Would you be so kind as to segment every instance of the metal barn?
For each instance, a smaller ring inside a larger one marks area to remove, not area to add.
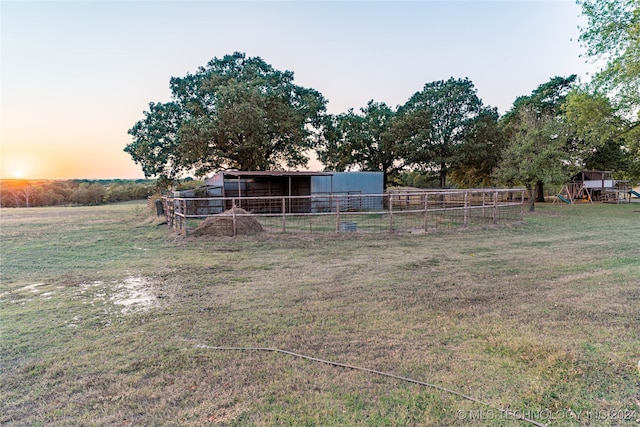
[[[357,195],[380,195],[384,192],[382,172],[316,172],[302,171],[298,172],[278,171],[232,171],[220,171],[205,181],[205,185],[199,189],[174,192],[173,197],[194,198],[203,199],[194,204],[195,214],[214,214],[230,208],[233,200],[247,210],[259,213],[281,212],[282,208],[282,199],[286,198],[288,206],[287,211],[291,213],[309,213],[326,212],[335,209],[335,196],[346,195],[342,204],[338,198],[338,204],[340,210],[360,211],[363,207]],[[366,209],[383,209],[382,197],[368,200]],[[375,200],[373,207],[370,200]]]

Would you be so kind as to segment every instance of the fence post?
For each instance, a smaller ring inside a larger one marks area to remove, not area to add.
[[[162,200],[164,205],[164,209],[167,216],[167,222],[168,226],[172,228],[173,226],[173,216],[172,218],[173,213],[173,209],[169,209],[169,202],[167,198],[163,197]]]
[[[493,224],[497,224],[497,220],[498,202],[498,191],[495,191],[493,195]]]
[[[186,199],[182,199],[182,218],[181,222],[182,226],[181,229],[186,235],[187,229],[186,223],[187,221],[187,201]]]
[[[393,205],[392,194],[389,194],[389,233],[392,233],[393,231]]]
[[[482,222],[484,222],[486,218],[485,217],[486,194],[486,193],[483,189],[482,196]]]
[[[338,197],[337,196],[335,200],[336,204],[336,232],[339,233],[340,231],[340,202]]]
[[[428,232],[428,195],[426,192],[424,195],[424,229],[425,233]]]
[[[286,204],[284,196],[282,199],[282,232],[285,233],[286,233]]]
[[[237,227],[236,220],[235,210],[236,206],[236,199],[233,199],[232,202],[232,210],[231,208],[232,216],[232,236],[235,237],[237,233],[236,225]]]
[[[468,199],[469,192],[465,190],[464,197],[464,204],[463,219],[463,223],[464,227],[468,227],[469,206]]]

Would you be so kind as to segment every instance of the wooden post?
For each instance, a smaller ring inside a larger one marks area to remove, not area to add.
[[[484,222],[485,218],[485,209],[486,201],[485,199],[486,193],[484,190],[482,193],[482,222]]]
[[[428,232],[428,194],[426,193],[424,193],[424,229],[425,233]]]
[[[389,233],[392,233],[393,231],[393,203],[392,194],[389,194]]]
[[[290,175],[288,178],[288,187],[289,205],[289,211],[292,212],[291,206],[292,200],[291,202],[292,190],[292,178]]]
[[[237,232],[236,225],[237,227],[236,220],[235,209],[236,205],[236,201],[237,200],[233,199],[232,204],[232,210],[231,208],[232,214],[232,236],[235,237],[237,233]]]
[[[282,199],[282,232],[285,233],[286,233],[286,204],[284,196]]]
[[[187,211],[187,203],[186,199],[182,199],[182,222],[181,220],[182,228],[181,226],[182,231],[186,233],[186,223],[187,217],[186,219]]]
[[[339,198],[336,197],[336,232],[339,233],[340,231],[340,203]]]
[[[463,223],[464,227],[468,227],[468,221],[469,209],[468,196],[469,192],[465,190],[464,197],[464,204],[463,219]]]
[[[496,190],[493,195],[493,224],[497,224],[497,220],[498,202],[498,193]]]

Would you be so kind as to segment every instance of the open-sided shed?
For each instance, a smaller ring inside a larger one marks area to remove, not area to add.
[[[222,171],[205,180],[205,186],[212,188],[211,196],[244,198],[251,197],[310,196],[312,188],[311,181],[313,177],[324,176],[331,178],[332,174],[324,172],[311,172],[303,171],[299,172],[277,171]]]
[[[336,204],[335,196],[369,195],[374,194],[380,195],[384,192],[382,172],[322,172],[300,171],[245,171],[229,170],[219,172],[206,180],[203,188],[173,193],[174,197],[201,198],[218,198],[199,202],[197,210],[217,212],[230,208],[230,199],[234,199],[246,209],[255,212],[265,213],[282,211],[282,199],[286,199],[287,211],[293,213],[301,213],[322,212],[334,209]],[[345,199],[345,203],[337,202],[341,210],[360,210],[354,200],[358,198],[350,197]],[[372,209],[382,209],[382,198],[379,198],[378,206],[366,206]],[[334,197],[332,202],[328,196]]]

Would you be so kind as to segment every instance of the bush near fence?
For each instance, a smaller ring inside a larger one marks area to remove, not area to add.
[[[520,189],[487,189],[483,190],[456,190],[396,192],[376,195],[362,194],[331,194],[307,196],[250,197],[246,198],[235,197],[183,198],[163,197],[163,205],[169,226],[186,233],[196,227],[207,217],[218,215],[235,207],[244,209],[247,213],[237,215],[250,215],[256,218],[267,232],[277,233],[282,232],[324,233],[329,232],[427,232],[439,229],[461,228],[489,224],[498,224],[522,220],[524,191]],[[236,214],[232,214],[232,221],[236,220]]]

